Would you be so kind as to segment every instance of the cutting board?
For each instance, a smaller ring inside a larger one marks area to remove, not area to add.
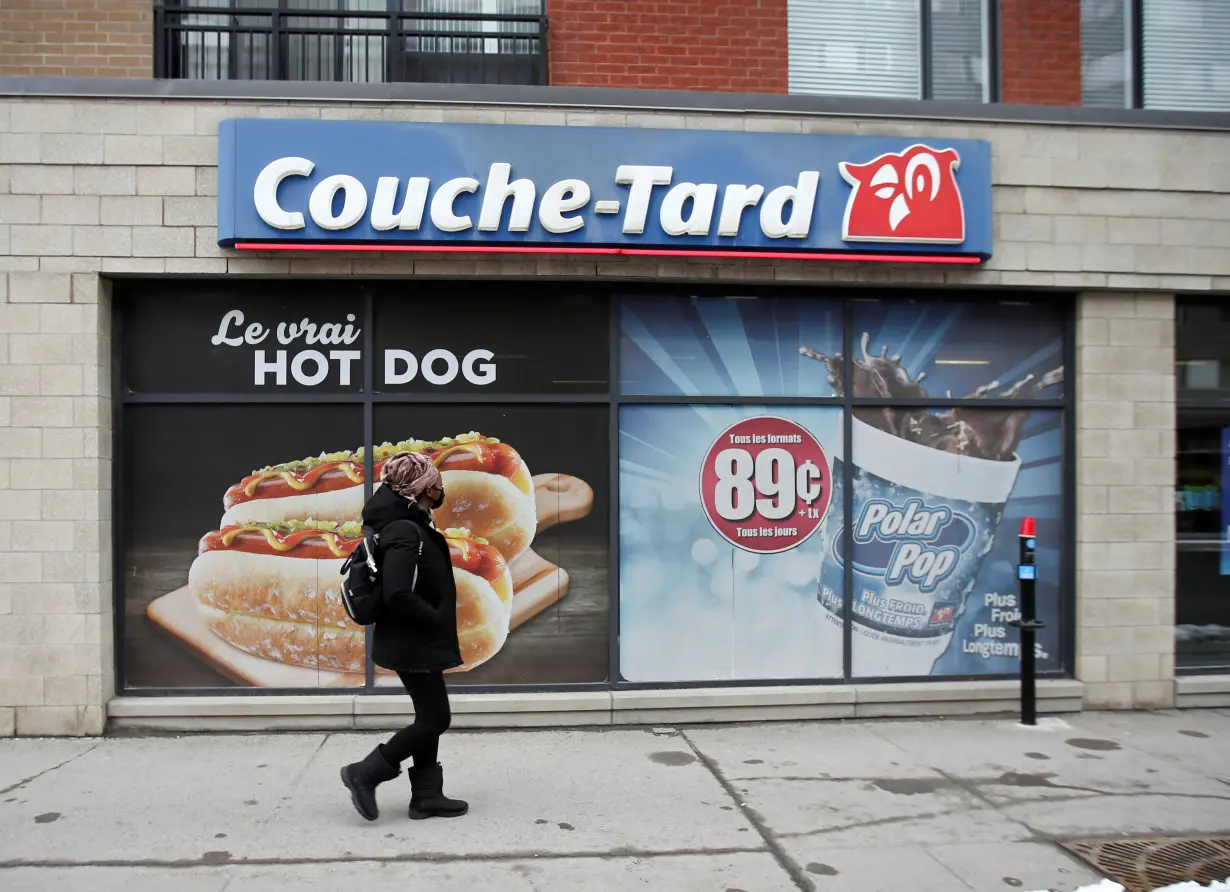
[[[185,585],[153,601],[145,613],[154,624],[188,648],[217,671],[238,684],[266,688],[338,687],[361,687],[365,681],[362,674],[336,672],[284,664],[254,656],[228,643],[210,631],[189,588]],[[515,630],[564,597],[568,592],[569,576],[565,570],[546,560],[530,549],[509,565],[514,591],[509,631]],[[558,524],[584,518],[593,508],[593,490],[584,480],[567,475],[546,474],[534,476],[538,534]],[[377,684],[398,685],[397,677],[378,672]]]

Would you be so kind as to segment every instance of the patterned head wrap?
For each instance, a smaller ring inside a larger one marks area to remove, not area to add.
[[[429,487],[441,485],[441,474],[431,459],[422,453],[400,452],[385,462],[382,473],[382,482],[389,486],[393,492],[410,502],[416,501]]]

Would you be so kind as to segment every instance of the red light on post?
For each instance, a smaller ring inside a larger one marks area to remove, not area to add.
[[[1036,522],[1034,517],[1026,517],[1022,519],[1019,536],[1022,538],[1036,538]]]

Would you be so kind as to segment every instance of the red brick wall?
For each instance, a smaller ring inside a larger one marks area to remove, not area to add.
[[[1004,103],[1073,106],[1081,104],[1081,38],[1080,3],[1075,0],[1001,0],[1000,16],[1001,52],[1001,98]]]
[[[787,0],[547,0],[550,79],[552,85],[763,93],[788,92]]]
[[[0,76],[153,77],[152,0],[0,0]]]

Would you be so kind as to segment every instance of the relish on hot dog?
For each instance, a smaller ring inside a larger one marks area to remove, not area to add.
[[[494,438],[473,432],[433,441],[414,439],[378,445],[373,454],[373,477],[378,482],[385,462],[400,451],[427,453],[441,471],[447,499],[433,515],[438,527],[466,528],[492,542],[510,562],[530,547],[536,528],[534,489],[529,470],[516,450]],[[250,521],[270,523],[310,518],[341,523],[357,520],[362,511],[365,452],[361,449],[335,452],[256,470],[228,489],[224,497],[225,514],[221,526]]]
[[[189,574],[189,585],[212,631],[234,646],[261,658],[313,668],[349,672],[363,672],[365,647],[363,630],[349,623],[340,598],[341,566],[363,536],[361,524],[308,520],[273,523],[249,522],[228,525],[203,536]],[[497,548],[463,528],[444,529],[457,590],[457,624],[465,670],[485,661],[496,653],[506,640],[511,613],[512,583],[507,563]]]

